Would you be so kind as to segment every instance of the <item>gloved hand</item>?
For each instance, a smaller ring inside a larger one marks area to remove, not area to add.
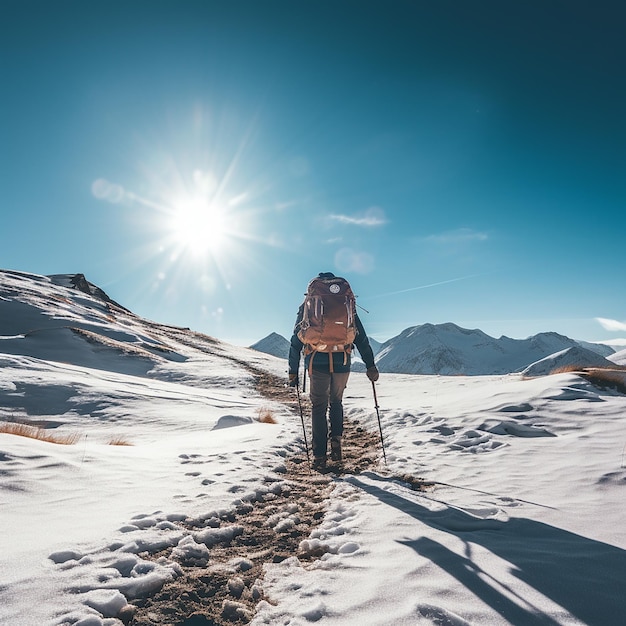
[[[373,365],[366,370],[366,374],[370,381],[374,382],[378,380],[379,378],[379,372],[376,366],[374,365]]]
[[[299,383],[298,373],[289,373],[289,386],[292,387],[297,387]]]

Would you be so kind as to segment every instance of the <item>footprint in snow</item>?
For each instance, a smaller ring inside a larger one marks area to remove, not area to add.
[[[489,420],[477,427],[481,430],[494,434],[515,436],[524,438],[543,437],[556,437],[555,434],[542,427],[529,424],[521,424],[517,422],[492,420]]]
[[[528,412],[533,410],[533,406],[528,403],[523,403],[515,405],[505,405],[497,409],[502,412]]]

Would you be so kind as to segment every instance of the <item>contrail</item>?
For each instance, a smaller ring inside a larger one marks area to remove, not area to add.
[[[486,275],[493,272],[487,272],[489,273],[478,274],[465,276],[429,284],[409,288],[392,292],[389,292],[368,297],[368,299],[373,299],[415,291],[460,281]]]

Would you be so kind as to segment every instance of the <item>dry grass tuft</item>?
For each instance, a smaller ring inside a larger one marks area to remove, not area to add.
[[[586,379],[592,384],[602,389],[613,389],[621,393],[626,393],[626,368],[617,365],[613,368],[587,367],[569,365],[552,370],[549,374],[575,373]]]
[[[258,421],[262,423],[271,424],[276,424],[278,423],[274,416],[272,410],[265,408],[261,408],[263,409],[259,409],[258,415]]]
[[[596,386],[602,388],[609,388],[615,390],[620,393],[626,394],[626,372],[619,370],[607,370],[596,368],[586,370],[581,375],[590,382]]]
[[[108,445],[117,446],[132,446],[134,445],[124,438],[120,436],[111,439],[108,443]]]
[[[0,423],[0,433],[10,434],[35,439],[42,441],[63,445],[72,445],[77,443],[81,436],[77,434],[60,434],[52,433],[48,430],[26,424],[18,423]]]

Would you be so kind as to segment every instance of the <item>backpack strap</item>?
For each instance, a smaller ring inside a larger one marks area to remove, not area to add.
[[[319,352],[314,349],[309,351],[310,357],[308,368],[309,372],[309,377],[311,377],[313,369],[313,362],[314,356]],[[328,353],[329,363],[329,371],[332,375],[334,372],[334,363],[333,352]],[[344,351],[344,365],[348,364],[347,363],[347,352]]]
[[[312,376],[313,368],[313,359],[316,353],[315,349],[310,351],[309,368],[308,366],[309,374],[309,378],[313,377]]]

